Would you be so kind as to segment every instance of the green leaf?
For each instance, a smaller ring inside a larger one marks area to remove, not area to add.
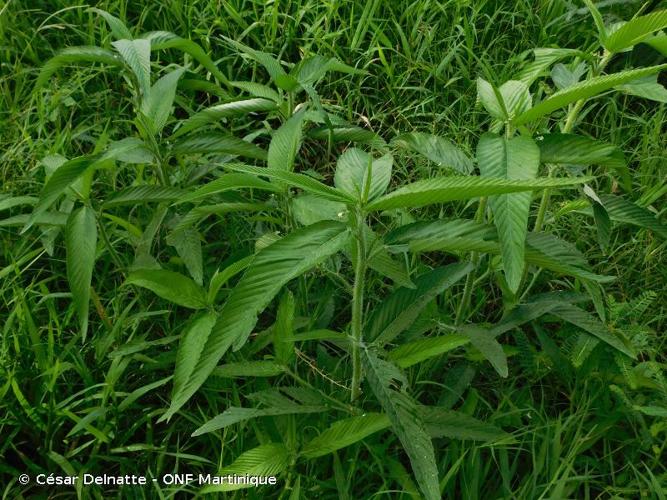
[[[586,311],[570,304],[563,303],[550,310],[551,314],[578,327],[630,357],[635,358],[636,354],[620,339],[603,324],[596,319]]]
[[[103,17],[107,23],[113,35],[117,39],[132,39],[133,37],[130,31],[124,23],[118,18],[103,10],[96,8],[92,7],[86,10],[93,12]]]
[[[161,50],[175,48],[189,55],[198,62],[214,76],[219,82],[227,84],[228,80],[220,71],[201,46],[190,40],[182,38],[172,33],[164,31],[156,31],[143,34],[142,37],[150,42],[150,50]]]
[[[217,377],[223,378],[270,377],[277,376],[285,372],[283,365],[272,361],[243,361],[243,362],[223,364],[215,368],[211,375]]]
[[[596,164],[616,170],[625,189],[631,190],[632,181],[629,170],[622,151],[615,145],[606,143],[587,137],[574,134],[563,134],[555,133],[543,135],[537,142],[540,149],[540,159],[541,163],[560,164],[591,165]]]
[[[240,259],[227,266],[223,271],[215,273],[211,279],[209,284],[208,299],[208,303],[214,303],[220,288],[230,279],[247,268],[252,262],[254,258],[254,254]]]
[[[331,255],[343,248],[349,238],[349,234],[344,224],[335,222],[323,222],[297,230],[259,251],[239,282],[232,290],[221,310],[218,318],[190,380],[178,391],[173,393],[171,406],[160,420],[168,419],[194,394],[214,369],[218,362],[231,346],[237,351],[245,344],[258,319],[258,314],[266,307],[285,284],[322,262]]]
[[[180,391],[191,377],[200,356],[212,329],[217,319],[217,314],[213,312],[207,312],[192,320],[188,327],[181,336],[176,358],[173,382],[173,391]]]
[[[415,477],[424,496],[428,500],[437,500],[441,498],[438,479],[438,471],[432,442],[419,413],[417,404],[403,390],[399,391],[392,388],[395,380],[403,381],[402,376],[396,367],[390,363],[379,358],[374,351],[366,349],[363,356],[366,378],[371,388],[387,415],[393,430],[399,439],[409,458]]]
[[[658,10],[642,16],[636,17],[622,25],[622,26],[607,37],[603,44],[608,51],[612,52],[618,52],[641,42],[654,32],[667,28],[667,10]]]
[[[247,55],[252,59],[262,65],[267,71],[272,79],[273,79],[277,84],[281,77],[287,77],[286,73],[278,60],[268,53],[256,50],[228,37],[223,37],[226,41],[235,48]]]
[[[88,317],[92,276],[94,266],[97,241],[97,229],[95,217],[93,210],[87,206],[83,206],[70,215],[65,228],[65,239],[67,255],[67,276],[75,307],[79,320],[79,324],[82,338],[85,342],[88,327]]]
[[[526,234],[532,196],[530,192],[492,196],[489,201],[494,215],[494,222],[498,231],[505,277],[512,292],[516,292],[520,286],[525,266],[524,259]],[[531,180],[537,176],[540,159],[540,150],[530,137],[521,136],[510,139],[487,133],[482,136],[478,146],[477,157],[481,175],[485,177],[506,180]]]
[[[598,30],[598,35],[599,41],[601,45],[605,45],[607,34],[603,19],[601,14],[597,8],[594,4],[592,0],[583,0],[590,12],[592,16],[596,26]]]
[[[211,123],[219,122],[225,118],[237,116],[245,116],[251,113],[257,112],[274,111],[277,107],[274,101],[263,98],[251,98],[226,102],[209,107],[196,113],[182,123],[182,124],[174,133],[171,137],[175,138]]]
[[[277,104],[281,103],[282,99],[279,93],[272,88],[266,85],[254,82],[238,81],[233,81],[229,83],[234,87],[238,88],[256,97],[259,97],[270,100]]]
[[[162,298],[179,305],[193,309],[201,309],[206,307],[207,303],[207,298],[206,293],[201,286],[197,285],[193,280],[179,273],[171,271],[158,269],[144,269],[135,271],[129,274],[124,284],[128,285],[132,284],[141,287],[149,289]]]
[[[120,206],[154,202],[169,202],[185,196],[186,192],[181,189],[169,186],[149,185],[142,185],[138,186],[133,186],[120,190],[111,195],[101,206],[106,209]]]
[[[303,86],[314,85],[325,76],[327,72],[332,71],[341,72],[349,74],[363,74],[367,72],[359,70],[341,62],[335,58],[327,58],[316,54],[302,60],[299,64],[294,67],[290,74]]]
[[[301,455],[309,459],[316,458],[333,452],[351,445],[362,440],[368,436],[388,428],[391,424],[387,416],[379,413],[366,413],[360,416],[352,417],[335,422],[334,424],[315,438],[306,443],[301,451]]]
[[[409,288],[416,288],[410,279],[405,264],[392,258],[382,239],[372,231],[369,227],[365,225],[366,239],[366,244],[369,249],[366,262],[367,266],[380,274],[389,278],[398,285]],[[356,260],[356,245],[352,245],[352,254],[354,255],[353,262]]]
[[[493,425],[476,419],[464,413],[439,407],[420,406],[419,410],[427,431],[432,438],[446,437],[452,439],[484,441],[495,441],[508,438],[510,435]]]
[[[495,339],[492,333],[489,329],[481,328],[474,325],[465,325],[458,330],[468,337],[474,347],[478,349],[483,356],[488,360],[500,376],[506,378],[508,374],[507,358],[500,344]]]
[[[150,53],[151,49],[149,40],[139,39],[132,40],[125,39],[111,42],[116,49],[129,68],[131,69],[135,76],[139,85],[143,98],[149,95],[150,89]]]
[[[474,167],[471,159],[456,146],[449,141],[439,136],[423,133],[415,132],[398,136],[392,143],[397,146],[412,150],[422,155],[441,166],[451,168],[463,174],[468,174],[472,173]]]
[[[163,76],[151,87],[147,95],[144,96],[141,103],[141,111],[149,120],[153,128],[154,133],[158,133],[162,131],[171,113],[172,106],[175,98],[177,84],[185,70],[184,68],[178,68]]]
[[[324,220],[342,220],[345,216],[347,212],[346,205],[342,203],[325,199],[315,195],[306,193],[298,196],[291,199],[291,203],[292,213],[297,221],[303,225],[309,225]]]
[[[203,281],[203,262],[201,240],[202,238],[199,232],[194,229],[185,227],[187,228],[177,228],[168,234],[166,239],[166,243],[175,248],[179,256],[182,260],[191,276],[198,285],[202,285]]]
[[[619,86],[615,87],[615,89],[629,95],[632,95],[651,100],[656,102],[667,103],[667,89],[662,85],[658,83],[657,75],[651,75],[651,76],[635,80]]]
[[[592,78],[557,92],[553,94],[532,108],[520,115],[514,120],[514,124],[518,126],[534,121],[557,110],[577,101],[595,96],[605,91],[633,80],[654,74],[667,69],[667,64],[660,65],[626,71]]]
[[[365,209],[372,211],[406,207],[417,207],[457,200],[465,200],[478,197],[537,190],[545,188],[565,188],[591,181],[591,177],[567,178],[539,178],[528,180],[509,180],[479,177],[475,176],[465,177],[439,177],[417,181],[402,187],[383,196],[368,204]]]
[[[37,78],[35,85],[35,91],[44,86],[52,75],[61,67],[70,64],[95,63],[100,63],[120,67],[123,65],[121,59],[111,51],[95,46],[81,46],[66,48],[60,51],[43,65]]]
[[[268,155],[267,167],[272,170],[277,170],[291,172],[294,170],[295,160],[301,145],[303,123],[305,115],[305,107],[293,115],[279,128],[274,132],[269,146]]]
[[[255,159],[266,160],[267,156],[266,151],[251,143],[236,137],[222,133],[208,132],[206,133],[198,134],[188,138],[182,139],[174,144],[173,151],[177,154],[201,154],[212,153],[236,155]]]
[[[238,475],[242,477],[246,475],[258,477],[276,476],[287,469],[290,463],[290,452],[283,444],[275,443],[272,443],[259,446],[243,453],[230,465],[221,469],[218,473],[218,476]],[[250,482],[243,484],[236,484],[229,482],[224,482],[221,484],[215,484],[207,486],[201,490],[204,493],[228,491],[254,487]]]
[[[141,139],[134,137],[127,137],[120,140],[110,142],[106,152],[103,155],[109,159],[114,159],[118,161],[132,164],[151,163],[155,160],[152,153]]]
[[[389,343],[415,322],[421,312],[432,300],[467,275],[474,267],[469,263],[457,263],[435,269],[421,275],[414,280],[415,288],[400,288],[383,301],[370,317],[366,326],[366,338],[374,341],[379,345]]]
[[[283,365],[289,365],[294,357],[294,350],[293,341],[289,340],[294,331],[295,301],[294,296],[288,289],[283,296],[280,301],[276,315],[276,320],[273,326],[272,331],[273,343],[276,360]]]
[[[558,61],[568,57],[584,57],[587,55],[576,49],[552,48],[537,48],[533,49],[534,61],[526,65],[520,72],[516,79],[521,81],[527,85],[531,85],[538,77],[546,73],[546,70]]]
[[[263,191],[280,192],[279,188],[272,184],[262,180],[253,175],[242,173],[231,173],[222,175],[216,179],[203,185],[193,192],[184,194],[178,198],[175,204],[190,203],[195,202],[213,195],[232,190],[236,190],[244,188],[258,189]]]
[[[502,121],[512,120],[516,116],[528,110],[532,104],[532,98],[526,84],[521,81],[513,80],[508,81],[496,89],[488,82],[481,78],[477,78],[477,86],[478,98],[490,115]]]
[[[441,355],[471,342],[468,336],[456,334],[449,334],[440,336],[421,339],[403,344],[393,350],[389,354],[389,359],[402,368],[406,368],[430,358]]]
[[[633,225],[651,230],[663,239],[667,239],[667,225],[663,224],[652,212],[633,203],[619,196],[604,194],[598,194],[603,206],[613,220]]]
[[[642,43],[649,45],[663,55],[667,57],[667,36],[664,32],[660,32],[650,37],[645,38]]]
[[[290,185],[319,196],[329,200],[345,203],[352,203],[355,201],[353,197],[342,191],[326,185],[307,175],[296,173],[238,164],[225,164],[224,168],[240,172],[267,177],[283,181]]]
[[[334,142],[352,142],[360,144],[367,144],[373,147],[380,149],[384,147],[386,143],[379,135],[372,131],[361,127],[349,125],[334,125],[333,127],[323,126],[310,129],[307,133],[308,137],[320,140],[327,140],[331,139]]]
[[[389,154],[377,159],[357,148],[348,148],[338,159],[334,179],[334,184],[336,188],[347,193],[362,203],[376,198],[385,192],[390,182],[393,159]]]

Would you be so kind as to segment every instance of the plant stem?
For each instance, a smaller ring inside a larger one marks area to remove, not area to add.
[[[355,216],[357,229],[355,271],[353,290],[352,306],[351,335],[353,339],[352,344],[352,370],[351,393],[351,401],[355,401],[360,396],[361,370],[361,351],[363,320],[363,307],[365,272],[366,269],[365,254],[366,249],[365,244],[363,216],[358,211]]]
[[[468,309],[472,293],[473,285],[474,284],[476,267],[479,261],[479,252],[471,252],[470,258],[475,268],[467,275],[462,298],[458,308],[455,320],[455,325],[460,325]],[[483,223],[488,197],[481,197],[475,217],[475,222],[479,223]]]

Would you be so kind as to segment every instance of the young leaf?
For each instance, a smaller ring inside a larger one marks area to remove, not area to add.
[[[303,174],[238,164],[224,164],[225,168],[239,172],[247,173],[271,178],[283,181],[290,185],[324,198],[330,200],[345,203],[352,203],[355,201],[352,196],[342,191],[326,185],[309,176]]]
[[[244,116],[254,112],[262,112],[276,110],[276,102],[263,98],[251,98],[222,103],[205,109],[196,113],[186,120],[183,123],[173,134],[171,138],[175,138],[209,124],[218,122],[225,118],[236,116]]]
[[[371,388],[387,415],[393,430],[399,439],[409,458],[416,479],[423,494],[427,500],[437,500],[441,498],[438,479],[438,471],[432,442],[419,413],[417,404],[403,390],[399,391],[392,388],[395,380],[401,380],[402,376],[396,367],[390,363],[379,358],[376,353],[371,350],[366,349],[363,356],[366,377]]]
[[[184,68],[177,68],[160,78],[150,89],[147,95],[144,95],[141,105],[141,111],[149,120],[155,134],[162,131],[170,114],[174,99],[178,82],[185,70]]]
[[[337,421],[330,427],[315,438],[306,443],[301,451],[301,455],[309,459],[316,458],[322,456],[351,445],[362,440],[370,435],[388,428],[391,424],[387,416],[379,413],[366,413],[362,415]]]
[[[452,168],[463,174],[470,174],[473,170],[473,164],[471,159],[456,146],[447,140],[439,136],[423,133],[415,132],[398,136],[391,144],[415,151],[441,166]]]
[[[507,121],[529,109],[532,103],[532,98],[526,84],[521,81],[513,80],[507,81],[497,89],[494,89],[493,85],[481,78],[477,78],[477,86],[478,98],[490,115],[502,121]]]
[[[602,16],[598,9],[594,4],[592,0],[583,0],[586,5],[590,11],[598,31],[599,38],[600,44],[605,45],[607,37],[607,33]]]
[[[52,75],[61,67],[68,64],[95,63],[102,63],[118,67],[122,67],[122,60],[111,51],[95,46],[68,47],[60,51],[43,65],[37,78],[35,85],[35,91],[44,86]]]
[[[303,123],[305,115],[305,107],[292,116],[279,128],[273,134],[269,147],[267,165],[268,169],[292,172],[294,169],[295,160],[301,145]]]
[[[83,206],[70,215],[65,228],[65,238],[67,254],[67,276],[75,307],[79,320],[79,324],[82,338],[85,342],[88,325],[88,317],[91,283],[97,243],[97,229],[95,217],[93,210],[87,206]]]
[[[581,99],[587,99],[597,95],[605,91],[633,80],[655,74],[667,69],[667,64],[660,65],[626,71],[592,78],[557,92],[553,94],[532,108],[518,116],[514,121],[515,126],[522,125],[536,120]]]
[[[211,59],[202,48],[196,43],[190,40],[182,38],[172,33],[164,31],[156,31],[143,34],[142,37],[150,42],[150,51],[174,48],[186,53],[198,62],[214,76],[219,82],[227,84],[228,80],[220,71]]]
[[[392,341],[413,323],[424,308],[438,295],[453,285],[469,273],[473,267],[470,263],[458,263],[438,268],[423,274],[414,280],[415,288],[400,288],[381,303],[371,316],[366,326],[366,338],[375,341],[379,346]]]
[[[531,192],[517,193],[491,197],[490,203],[494,216],[494,222],[497,227],[505,276],[509,287],[514,293],[518,290],[523,274],[526,233],[531,199]],[[477,154],[480,171],[483,177],[496,178],[506,180],[533,180],[537,175],[540,159],[540,150],[530,137],[521,136],[510,139],[487,133],[480,138]]]
[[[539,178],[528,180],[509,180],[470,176],[466,177],[439,177],[417,181],[404,186],[373,201],[366,206],[367,211],[387,210],[395,208],[410,207],[417,207],[457,200],[465,200],[478,197],[537,190],[545,188],[567,188],[582,183],[591,181],[591,177],[565,178]]]
[[[328,257],[343,248],[349,238],[349,234],[344,224],[335,222],[323,222],[297,230],[259,251],[239,282],[232,290],[221,310],[217,321],[209,337],[190,379],[183,386],[179,391],[173,393],[171,405],[161,420],[169,419],[199,388],[214,369],[217,363],[232,345],[236,351],[245,344],[258,319],[258,315],[270,302],[285,284],[323,261]]]
[[[126,39],[131,40],[133,37],[130,31],[124,23],[118,18],[103,10],[96,8],[92,7],[86,10],[93,12],[103,17],[107,23],[113,35],[117,39]]]
[[[607,37],[603,44],[608,51],[612,52],[619,52],[626,48],[631,47],[641,42],[654,32],[667,28],[667,10],[660,10],[641,16],[637,17],[623,24],[622,26]]]
[[[338,159],[334,179],[334,184],[336,188],[347,193],[363,203],[378,197],[385,192],[390,182],[393,159],[389,154],[377,159],[357,148],[348,148]]]
[[[144,269],[135,271],[129,274],[124,284],[128,285],[132,284],[138,286],[149,289],[162,298],[179,305],[193,309],[201,309],[206,307],[207,303],[207,296],[205,291],[191,279],[179,273],[171,271],[159,269]]]
[[[150,41],[142,39],[130,40],[124,39],[112,42],[112,44],[120,54],[122,58],[135,75],[142,95],[145,98],[150,93]]]

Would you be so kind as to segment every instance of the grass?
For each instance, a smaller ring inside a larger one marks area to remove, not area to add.
[[[254,446],[278,442],[296,446],[331,426],[327,413],[263,417],[194,437],[193,431],[231,406],[251,406],[250,395],[279,386],[295,386],[333,400],[339,419],[357,415],[349,400],[351,365],[343,346],[328,342],[302,342],[289,372],[273,377],[210,377],[196,396],[167,423],[158,421],[169,404],[177,345],[191,318],[189,311],[140,289],[122,285],[136,252],[135,228],[140,236],[156,217],[152,206],[133,206],[127,218],[136,228],[107,218],[100,228],[90,307],[90,329],[84,342],[67,280],[65,242],[51,229],[20,234],[20,227],[0,227],[0,471],[3,499],[53,496],[163,498],[198,494],[199,486],[151,482],[144,488],[21,486],[18,474],[144,474],[151,478],[173,473],[214,473]],[[569,205],[576,196],[558,195],[547,212],[544,229],[577,245],[598,274],[617,277],[603,287],[609,326],[640,346],[639,360],[631,366],[613,351],[597,348],[579,364],[575,354],[584,347],[580,329],[558,321],[535,322],[500,337],[509,354],[509,378],[500,378],[475,350],[456,350],[404,370],[416,401],[455,410],[502,428],[508,435],[493,441],[434,438],[441,494],[446,498],[665,498],[667,487],[665,416],[644,414],[638,407],[666,407],[664,332],[667,318],[665,241],[649,230],[616,223],[606,252],[596,244],[596,224]],[[266,70],[232,48],[223,36],[294,62],[311,53],[337,58],[364,74],[329,73],[316,89],[328,110],[389,140],[399,133],[418,131],[444,136],[473,157],[480,137],[492,122],[477,101],[476,80],[479,76],[497,85],[515,77],[534,47],[592,48],[597,36],[589,11],[565,1],[327,1],[179,0],[164,2],[120,1],[102,1],[96,6],[121,18],[136,33],[163,29],[199,42],[229,80],[268,82]],[[132,96],[128,80],[98,66],[61,69],[44,90],[33,91],[40,68],[61,48],[79,45],[111,46],[108,26],[85,6],[60,0],[9,0],[0,5],[0,176],[3,194],[38,196],[44,181],[42,158],[57,154],[70,158],[103,150],[109,141],[135,135]],[[276,488],[249,489],[227,494],[234,498],[418,498],[421,490],[397,436],[387,430],[320,458],[291,462]],[[633,172],[629,199],[665,220],[665,105],[608,92],[587,107],[576,128],[580,133],[620,146]],[[350,308],[354,268],[337,256],[329,264],[290,283],[296,300],[295,329],[305,331],[347,325],[354,313]],[[257,240],[297,225],[292,217],[263,213],[209,217],[199,226],[206,277],[254,251]],[[500,322],[505,300],[492,259],[483,259],[472,284],[469,322]],[[261,316],[249,345],[225,356],[224,363],[265,360],[282,293]],[[462,283],[442,293],[422,317],[425,331],[447,332],[463,292]],[[323,142],[305,141],[295,171],[313,170],[331,184],[340,143],[330,155]],[[392,186],[445,173],[443,167],[396,149]],[[95,180],[95,203],[129,184],[155,178],[149,167],[107,170]],[[473,203],[457,203],[404,212],[405,219],[475,216]],[[658,53],[642,46],[614,58],[609,71],[664,62]],[[178,119],[219,100],[208,92],[184,90],[175,98]],[[382,276],[368,273],[365,313],[380,307],[394,288]],[[160,231],[148,250],[160,263],[185,273],[185,265]],[[535,291],[586,291],[576,278],[537,276]],[[436,252],[405,257],[414,272],[457,260]],[[602,10],[608,23],[632,17],[640,2],[611,2]],[[182,53],[165,49],[153,61],[156,67],[184,63]],[[600,169],[597,187],[602,192],[619,192],[611,175]],[[378,217],[373,228],[393,229],[397,223]],[[188,163],[175,161],[170,166],[187,179]],[[232,122],[238,137],[249,131],[247,121]],[[405,333],[408,341],[422,336],[418,323]],[[364,398],[364,411],[378,412],[378,404]],[[20,207],[0,213],[1,219],[21,213]],[[199,65],[186,55],[185,62],[202,76]],[[279,126],[275,118],[265,118],[264,129]],[[666,5],[656,1],[646,12]],[[224,285],[221,297],[234,287]],[[191,183],[201,185],[208,174]]]

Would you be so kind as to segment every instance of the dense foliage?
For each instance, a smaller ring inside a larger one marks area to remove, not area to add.
[[[407,497],[440,498],[664,498],[667,490],[667,385],[663,331],[665,324],[665,131],[667,11],[660,4],[460,1],[276,2],[188,0],[164,3],[107,1],[93,8],[16,0],[0,8],[3,190],[0,194],[1,285],[0,454],[5,496],[160,497],[235,490],[236,497],[325,498]],[[41,486],[16,479],[21,475],[141,474],[158,479],[169,473],[278,476],[276,487],[150,483],[146,486]]]

